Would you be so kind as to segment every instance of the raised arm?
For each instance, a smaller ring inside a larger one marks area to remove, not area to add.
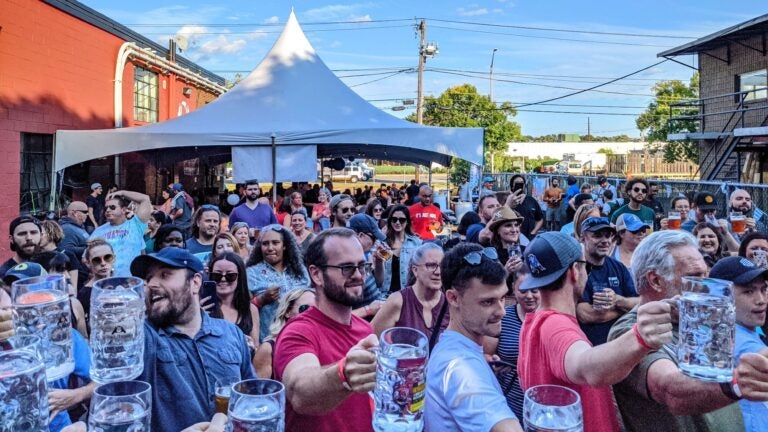
[[[148,195],[132,191],[120,190],[111,194],[111,197],[123,197],[137,204],[134,214],[143,222],[146,223],[149,219],[151,217],[152,207],[150,199]]]

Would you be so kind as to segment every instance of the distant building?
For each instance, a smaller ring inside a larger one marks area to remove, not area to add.
[[[185,114],[213,100],[225,91],[224,79],[175,54],[174,50],[170,50],[74,0],[25,1],[6,2],[0,9],[2,28],[0,58],[0,187],[4,192],[0,208],[0,238],[7,238],[8,221],[21,213],[36,213],[49,209],[55,131],[61,129],[98,129],[135,126],[171,119]],[[62,178],[64,194],[79,200],[88,194],[90,183],[97,181],[105,185],[116,183],[129,189],[151,192],[174,175],[171,168],[163,177],[147,167],[156,167],[158,162],[135,153],[114,157],[102,158],[68,168]],[[8,254],[6,242],[0,244],[0,258]]]
[[[669,140],[698,140],[700,152],[700,175],[702,179],[764,183],[768,180],[768,49],[766,42],[768,32],[768,13],[722,30],[681,46],[659,53],[658,57],[671,58],[684,55],[697,55],[700,74],[700,99],[673,108],[671,124],[673,126],[695,121],[697,132],[670,134]]]

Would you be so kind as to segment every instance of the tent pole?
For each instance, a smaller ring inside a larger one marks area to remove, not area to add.
[[[272,197],[273,201],[271,202],[274,208],[277,204],[277,199],[276,164],[276,136],[273,132],[271,136],[272,158],[272,182],[273,186],[272,191],[273,189]]]

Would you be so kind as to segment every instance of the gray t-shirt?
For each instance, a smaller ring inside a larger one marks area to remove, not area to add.
[[[673,341],[662,349],[646,355],[625,380],[614,386],[614,394],[627,431],[682,432],[737,432],[744,431],[743,419],[737,402],[706,414],[687,416],[676,416],[670,413],[667,407],[653,400],[648,390],[647,377],[650,366],[657,360],[667,359],[677,364],[677,358],[674,350],[679,338],[677,325],[673,329]],[[608,341],[614,340],[632,329],[637,320],[637,306],[620,318],[612,327],[608,336]]]

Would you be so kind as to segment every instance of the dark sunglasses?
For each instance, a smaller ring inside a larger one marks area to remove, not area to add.
[[[80,210],[78,209],[73,211],[78,212],[82,214],[88,214],[88,211],[86,210]]]
[[[114,261],[115,256],[111,254],[107,254],[99,257],[94,257],[91,259],[91,263],[95,265],[100,265],[103,263],[110,263]]]
[[[339,208],[340,211],[344,214],[346,214],[354,211],[354,207],[345,207],[343,208]]]
[[[209,277],[213,282],[220,283],[223,279],[230,283],[235,282],[238,278],[238,273],[228,273],[214,272],[210,272]]]
[[[468,253],[462,258],[469,264],[475,266],[480,264],[483,256],[484,256],[492,260],[498,260],[498,255],[495,249],[490,247],[486,247],[481,251],[476,251]]]
[[[643,189],[636,187],[635,186],[632,190],[637,193],[647,193],[647,189]]]
[[[307,304],[303,304],[298,307],[298,312],[301,313],[302,313],[309,309],[311,305]]]
[[[354,265],[351,264],[339,266],[335,265],[329,265],[319,266],[322,268],[335,268],[341,270],[342,275],[347,278],[353,276],[356,270],[360,272],[364,277],[370,273],[372,269],[372,263],[360,263],[362,264]]]
[[[405,224],[407,223],[408,219],[405,217],[399,218],[401,217],[390,217],[389,220],[391,220],[392,224],[396,223]]]
[[[119,206],[113,205],[108,205],[104,207],[107,209],[113,211],[119,208],[117,207]]]

